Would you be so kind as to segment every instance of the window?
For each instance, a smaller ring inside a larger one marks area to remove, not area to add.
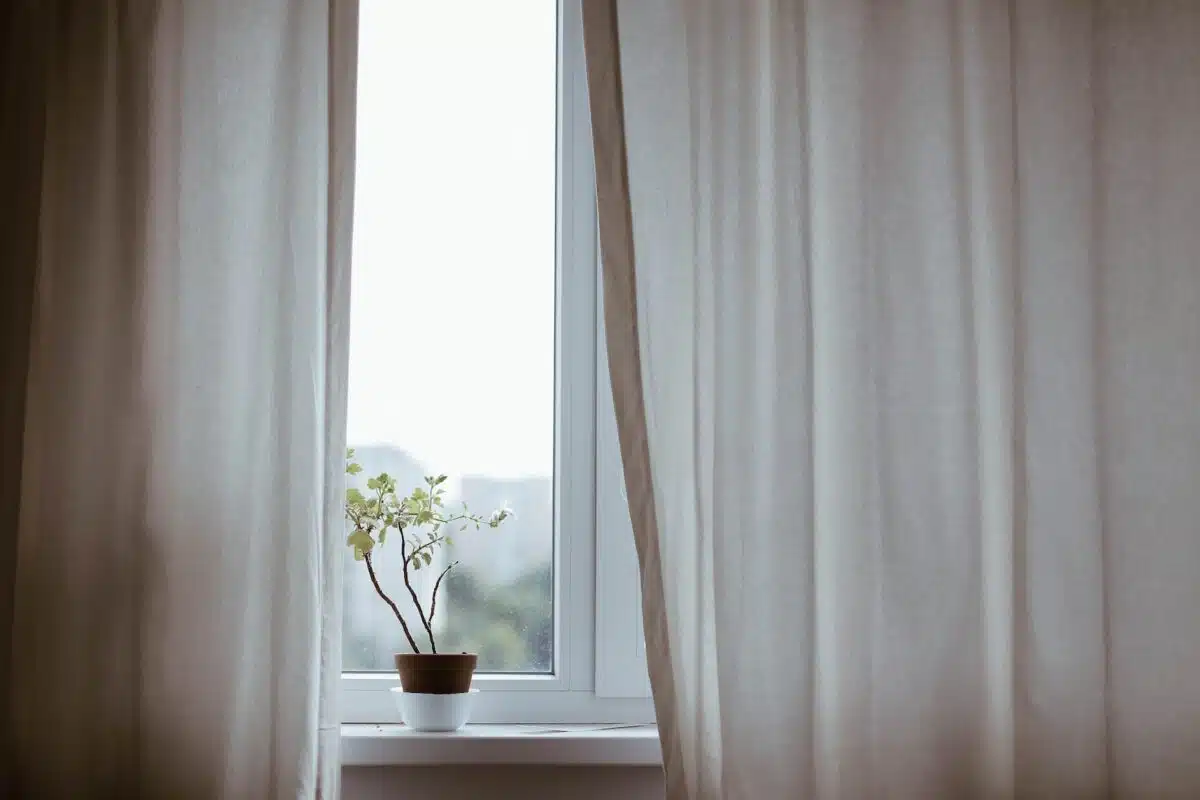
[[[638,583],[599,324],[594,188],[578,0],[426,2],[422,0],[361,0],[358,117],[348,439],[368,475],[387,470],[405,488],[428,474],[449,474],[449,495],[482,512],[507,504],[516,514],[501,530],[463,531],[446,557],[459,562],[441,590],[436,628],[441,649],[479,652],[475,722],[651,722],[640,619]],[[406,649],[398,623],[375,594],[363,567],[347,555],[343,677],[345,722],[387,722],[397,719],[388,690],[397,684],[390,654]],[[377,563],[380,581],[399,604],[405,592],[383,549]]]
[[[447,474],[448,497],[481,511],[509,505],[517,515],[498,531],[466,531],[437,556],[460,562],[444,583],[439,634],[443,650],[479,652],[481,672],[551,673],[553,648],[553,542],[556,93],[555,9],[552,3],[443,3],[379,0],[361,5],[359,116],[348,439],[367,476],[387,470],[401,488],[418,486],[425,475]],[[391,610],[381,603],[361,564],[348,560],[343,662],[348,670],[392,670],[392,654],[405,645]],[[417,575],[425,598],[444,564]],[[398,586],[396,600],[413,619],[412,604]],[[390,552],[378,554],[379,569],[387,570]]]

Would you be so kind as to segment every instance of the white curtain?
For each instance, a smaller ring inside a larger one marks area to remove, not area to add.
[[[339,786],[336,690],[340,667],[340,591],[341,517],[357,10],[353,0],[58,1],[9,3],[3,17],[5,230],[3,463],[2,620],[11,624],[11,647],[2,647],[5,778],[7,797],[334,798]]]
[[[671,798],[1200,797],[1200,131],[1200,2],[1036,0],[729,2],[722,0],[601,0],[584,4],[606,288],[608,341],[627,483],[641,563],[651,671]]]

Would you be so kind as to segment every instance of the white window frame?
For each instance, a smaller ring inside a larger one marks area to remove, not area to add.
[[[641,622],[639,580],[624,489],[601,325],[593,159],[583,46],[580,0],[558,0],[558,130],[555,418],[554,526],[555,580],[555,664],[550,675],[476,674],[473,685],[479,689],[471,722],[483,724],[653,723],[654,716],[646,670]],[[400,721],[389,689],[399,685],[395,673],[344,673],[342,679],[342,722],[392,724]]]

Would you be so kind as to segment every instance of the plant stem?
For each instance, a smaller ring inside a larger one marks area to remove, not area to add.
[[[439,576],[435,583],[432,594],[431,607],[429,615],[430,625],[432,623],[436,609],[437,594],[443,579],[459,562],[455,561],[446,567]]]
[[[434,517],[434,521],[444,528],[460,521],[467,520],[468,524],[474,523],[479,526],[488,525],[488,522],[481,517],[468,514],[460,514],[449,517]],[[413,554],[414,556],[427,549],[431,549],[437,544],[445,540],[445,535],[438,535],[433,539],[420,545],[414,549]]]
[[[445,536],[437,536],[436,538],[418,546],[414,549],[411,555],[415,556],[419,555],[422,551],[429,549],[432,550],[433,546],[443,541],[444,541]]]
[[[442,517],[434,516],[433,521],[446,528],[457,522],[461,522],[466,518],[467,524],[484,525],[491,527],[484,518],[468,513],[461,513],[450,517]],[[445,541],[446,537],[442,536],[435,536],[430,540],[421,545],[417,545],[413,552],[414,555],[431,548],[438,543]]]
[[[431,625],[424,612],[417,593],[410,583],[409,559],[407,551],[407,542],[403,528],[399,528],[398,532],[400,536],[403,566],[403,579],[429,639],[432,654],[437,654],[436,645]],[[414,549],[414,557],[420,548]]]
[[[372,564],[370,553],[364,553],[364,560],[366,564],[370,578],[376,591],[385,602],[390,606],[401,625],[404,633],[414,653],[420,654],[420,650],[411,634],[409,629],[401,613],[396,605],[391,599],[383,590],[378,580]]]

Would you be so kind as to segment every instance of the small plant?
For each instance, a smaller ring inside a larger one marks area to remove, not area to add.
[[[438,593],[443,580],[458,562],[451,563],[442,570],[435,581],[427,613],[411,581],[412,573],[432,566],[434,552],[445,545],[453,545],[451,531],[465,530],[467,526],[497,528],[513,514],[506,508],[496,510],[486,517],[470,513],[465,503],[454,513],[446,509],[444,500],[446,475],[426,476],[423,484],[404,497],[396,493],[396,480],[385,472],[366,480],[366,494],[354,487],[346,489],[345,514],[353,529],[347,539],[347,545],[353,548],[354,558],[365,563],[374,588],[395,614],[414,653],[421,652],[409,626],[395,603],[383,590],[374,567],[373,556],[376,547],[383,547],[389,537],[399,540],[404,582],[429,641],[430,653],[437,654],[433,625]],[[346,474],[354,477],[362,472],[362,467],[354,461],[354,449],[347,449]]]

